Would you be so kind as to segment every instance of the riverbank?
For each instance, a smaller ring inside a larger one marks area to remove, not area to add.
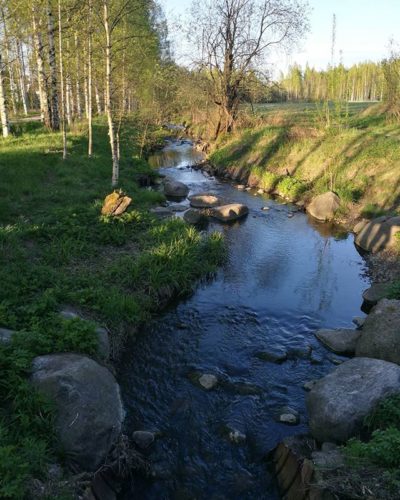
[[[1,390],[0,496],[8,498],[22,498],[30,487],[32,478],[46,481],[50,463],[61,460],[57,440],[53,432],[54,406],[33,390],[28,380],[33,358],[54,353],[72,352],[90,356],[113,371],[112,360],[117,359],[127,336],[132,335],[173,297],[186,295],[192,288],[194,281],[215,270],[223,255],[221,236],[212,235],[205,237],[179,220],[162,221],[149,214],[148,208],[165,200],[159,191],[146,189],[157,176],[142,158],[146,151],[142,147],[145,127],[137,120],[127,124],[121,142],[121,188],[133,199],[128,211],[118,218],[99,215],[105,195],[110,193],[111,165],[106,125],[100,120],[94,127],[94,155],[91,160],[86,157],[85,126],[77,124],[68,137],[69,158],[62,161],[62,135],[47,132],[36,122],[15,125],[14,136],[1,142],[0,167],[1,182],[0,225],[1,264],[0,325],[3,339],[12,332],[6,342],[0,342]],[[98,324],[109,339],[110,360],[106,362],[98,349]],[[146,146],[162,143],[163,131],[146,127]]]
[[[400,190],[400,137],[397,124],[389,122],[379,106],[351,108],[347,115],[342,109],[340,116],[332,116],[329,129],[316,105],[313,109],[300,103],[294,107],[277,106],[260,108],[254,115],[243,118],[239,128],[234,134],[221,136],[211,147],[209,159],[220,174],[245,185],[279,195],[288,200],[308,204],[314,196],[330,190],[336,192],[340,198],[341,205],[335,216],[335,221],[352,229],[356,220],[364,217],[371,218],[381,215],[398,213]]]

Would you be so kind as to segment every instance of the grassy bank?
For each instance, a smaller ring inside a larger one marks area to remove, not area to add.
[[[153,176],[146,162],[139,157],[142,135],[140,122],[133,121],[125,125],[121,148],[120,187],[134,199],[126,214],[116,219],[100,216],[101,202],[110,191],[111,167],[107,130],[104,123],[97,122],[94,131],[94,158],[86,158],[86,130],[78,125],[68,138],[69,155],[66,161],[61,159],[62,143],[60,134],[47,133],[37,122],[14,126],[14,136],[0,144],[0,326],[17,331],[9,345],[0,343],[0,498],[24,498],[30,476],[41,477],[49,460],[59,459],[59,450],[51,430],[54,412],[50,404],[33,391],[27,380],[33,356],[41,354],[70,351],[96,355],[97,345],[94,321],[107,327],[111,333],[112,348],[117,352],[127,335],[134,334],[143,323],[173,296],[182,295],[191,290],[194,280],[214,271],[221,259],[223,251],[220,237],[215,235],[206,238],[179,220],[159,221],[149,215],[147,208],[163,200],[163,194],[139,188],[138,182],[145,176]],[[94,322],[61,319],[58,312],[64,304],[73,306]],[[152,130],[149,139],[151,145],[160,138],[158,131]]]
[[[223,171],[229,171],[236,177],[271,192],[275,192],[291,200],[309,200],[315,195],[332,189],[342,198],[342,208],[338,215],[339,219],[353,219],[360,216],[370,217],[398,211],[400,196],[400,134],[398,124],[389,122],[379,106],[353,105],[336,107],[332,103],[328,112],[326,107],[313,104],[291,104],[287,105],[267,105],[256,108],[255,113],[242,118],[241,126],[233,135],[221,137],[215,146],[209,160]]]

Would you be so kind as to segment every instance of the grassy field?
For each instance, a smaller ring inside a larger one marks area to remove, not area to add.
[[[29,478],[43,475],[47,463],[59,452],[52,430],[54,412],[50,404],[33,391],[27,379],[33,357],[40,354],[71,351],[96,355],[97,342],[94,330],[95,321],[109,328],[114,353],[119,350],[127,335],[132,334],[171,297],[189,292],[195,280],[215,270],[223,255],[223,247],[220,235],[205,237],[179,220],[160,222],[149,215],[148,207],[165,199],[161,193],[138,188],[137,180],[142,175],[155,175],[138,155],[141,132],[140,122],[126,123],[121,148],[121,188],[134,199],[127,212],[119,218],[100,216],[101,202],[110,191],[111,167],[107,130],[104,123],[97,121],[94,132],[94,158],[88,159],[86,155],[86,131],[84,125],[78,126],[68,137],[69,157],[63,162],[61,136],[44,130],[38,122],[14,124],[14,136],[0,143],[0,326],[17,331],[10,345],[0,344],[0,498],[24,498]],[[73,306],[94,322],[62,319],[57,313],[64,304]],[[158,132],[153,130],[150,142],[156,141]]]
[[[379,105],[369,105],[365,103],[339,104],[286,103],[282,104],[261,105],[255,108],[255,113],[246,112],[242,118],[240,127],[233,136],[221,136],[211,156],[211,162],[223,168],[241,168],[258,181],[259,186],[267,190],[276,191],[290,199],[308,199],[329,189],[336,191],[342,199],[341,217],[351,212],[354,217],[361,215],[370,217],[384,213],[392,213],[398,209],[400,194],[400,130],[397,123],[389,122]]]

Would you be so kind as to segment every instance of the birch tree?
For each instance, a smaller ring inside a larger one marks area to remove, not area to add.
[[[0,117],[2,129],[2,134],[4,138],[8,137],[9,133],[9,129],[8,112],[5,92],[4,77],[5,70],[5,66],[2,59],[2,54],[0,50]]]

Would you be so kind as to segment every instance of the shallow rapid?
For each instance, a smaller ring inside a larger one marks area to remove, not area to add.
[[[150,160],[160,171],[189,185],[191,193],[212,192],[230,202],[245,203],[249,208],[249,216],[229,226],[211,222],[207,230],[221,231],[225,237],[228,253],[227,261],[214,278],[198,285],[191,297],[173,305],[148,326],[127,349],[118,374],[127,411],[127,431],[148,430],[157,432],[158,436],[148,454],[154,473],[151,479],[136,477],[120,497],[124,499],[230,499],[279,499],[266,458],[267,454],[284,436],[307,431],[304,382],[319,378],[332,369],[337,357],[321,346],[312,334],[316,329],[326,327],[352,327],[352,318],[361,314],[362,291],[369,285],[364,261],[354,246],[353,236],[328,225],[315,222],[291,206],[251,192],[240,192],[228,182],[221,182],[187,166],[199,162],[200,156],[189,143],[172,142]],[[277,422],[282,407],[288,405],[300,413],[300,425],[290,426]],[[210,391],[201,388],[193,379],[204,373],[216,375],[220,383]],[[262,360],[263,353],[282,352],[288,353],[288,360],[280,364]],[[234,443],[228,437],[233,430],[246,436],[244,442]]]

